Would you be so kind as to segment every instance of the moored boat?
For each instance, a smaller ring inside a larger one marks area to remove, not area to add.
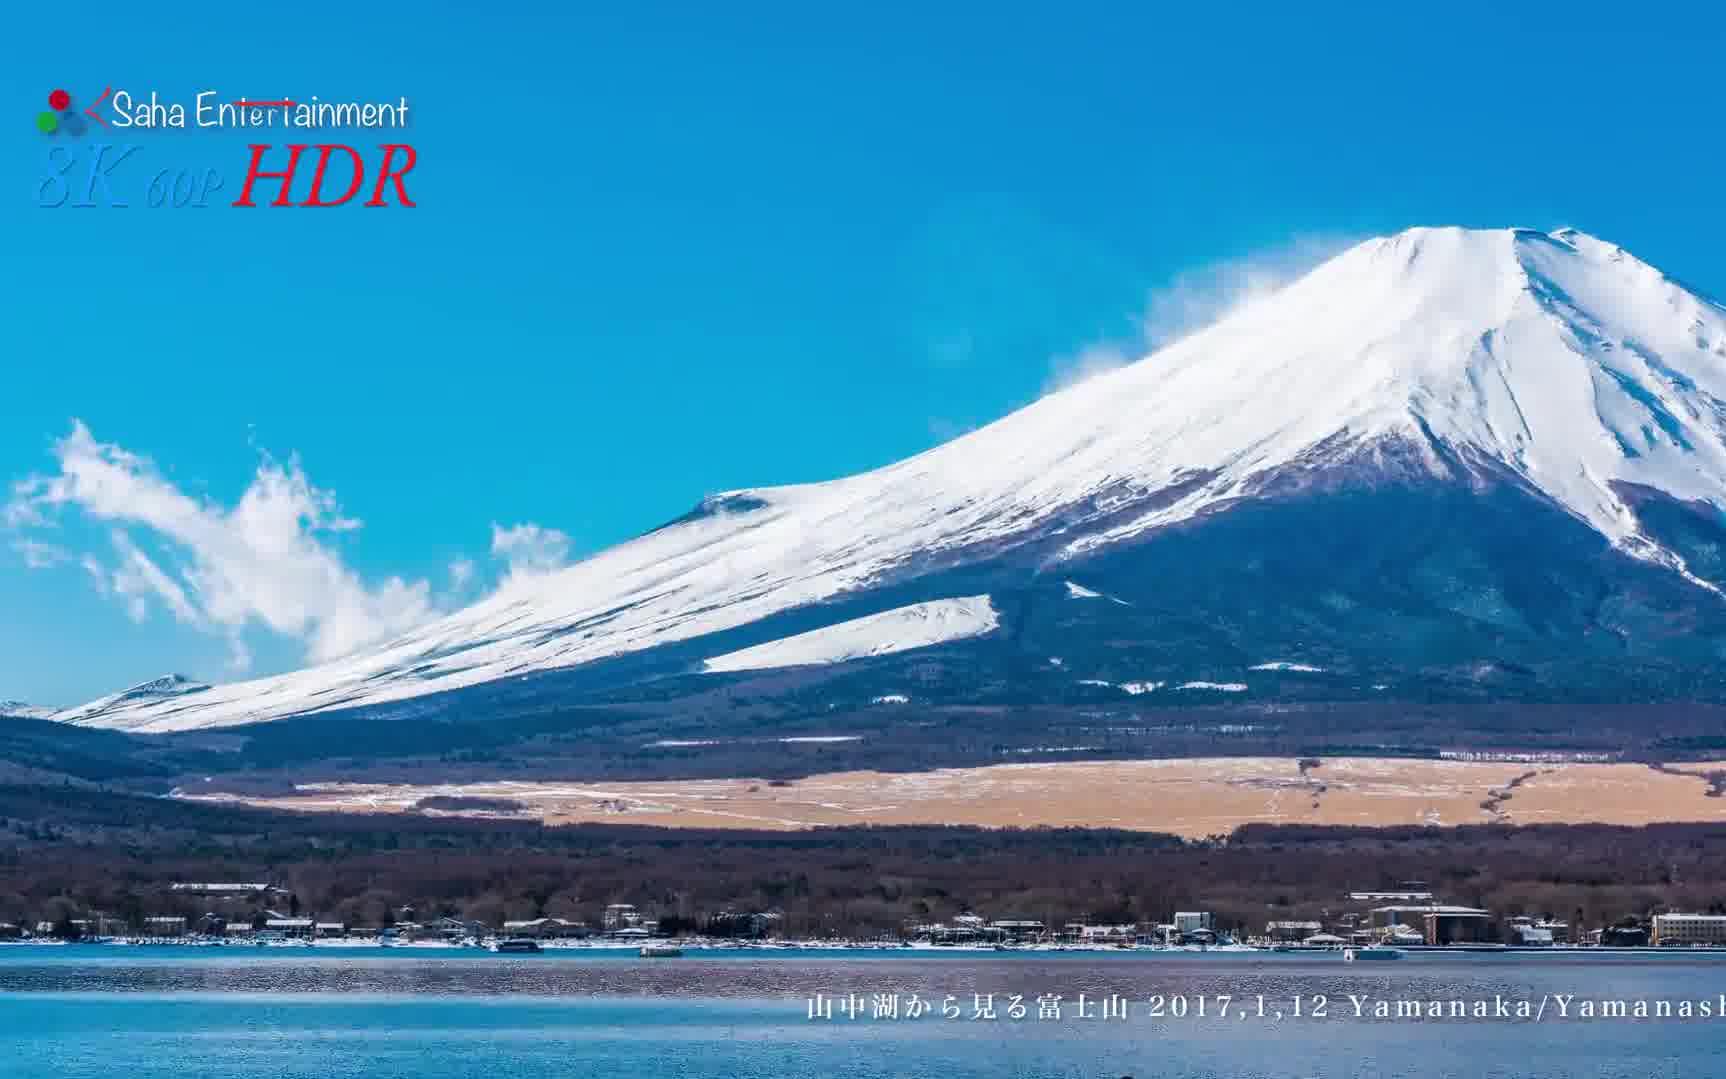
[[[537,941],[530,938],[508,938],[494,943],[491,948],[493,952],[508,954],[516,954],[537,953],[542,950],[540,945]]]
[[[1406,953],[1400,949],[1383,946],[1366,946],[1344,949],[1343,954],[1344,961],[1367,960],[1396,960],[1404,958]]]
[[[683,955],[683,949],[676,944],[662,942],[660,943],[651,943],[641,946],[639,953],[640,957],[647,958],[659,958],[678,957]]]

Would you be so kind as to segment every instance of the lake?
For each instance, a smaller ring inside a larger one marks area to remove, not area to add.
[[[1144,953],[718,952],[647,961],[627,952],[576,950],[510,957],[472,950],[288,949],[0,946],[0,1074],[9,1079],[334,1079],[386,1077],[425,1079],[888,1077],[1100,1079],[1390,1079],[1675,1079],[1726,1074],[1726,962],[1708,955],[1413,955],[1396,962],[1346,964],[1334,955]]]

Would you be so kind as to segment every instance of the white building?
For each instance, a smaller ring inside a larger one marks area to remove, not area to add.
[[[1651,943],[1658,946],[1726,946],[1726,915],[1710,915],[1683,913],[1656,914],[1652,920]]]
[[[640,928],[642,923],[642,916],[636,907],[630,904],[616,903],[608,905],[605,909],[602,920],[603,929],[607,932],[614,933],[620,930]]]

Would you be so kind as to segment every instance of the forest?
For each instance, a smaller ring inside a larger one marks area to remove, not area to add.
[[[529,822],[408,815],[302,815],[165,800],[70,785],[0,785],[0,921],[50,920],[96,912],[137,920],[150,915],[204,915],[211,901],[169,894],[176,881],[266,881],[286,888],[296,909],[352,924],[383,925],[405,904],[427,917],[448,914],[487,922],[551,915],[596,923],[605,904],[624,901],[676,924],[696,924],[720,911],[780,911],[787,934],[812,937],[893,934],[910,921],[942,919],[968,909],[988,917],[1113,922],[1165,920],[1174,910],[1210,910],[1222,928],[1260,930],[1267,920],[1332,918],[1351,909],[1346,893],[1424,880],[1441,901],[1484,907],[1499,916],[1551,915],[1594,928],[1659,908],[1726,911],[1726,825],[1336,828],[1254,825],[1198,843],[1151,833],[1080,829],[990,830],[950,827],[849,828],[767,833],[597,825],[551,827]]]

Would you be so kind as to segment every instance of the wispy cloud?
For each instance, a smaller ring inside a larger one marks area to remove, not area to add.
[[[1044,394],[1057,392],[1101,374],[1125,366],[1133,360],[1122,347],[1111,345],[1093,345],[1068,356],[1057,357],[1052,363],[1044,388]]]
[[[333,535],[358,529],[360,522],[343,516],[332,495],[313,486],[295,459],[284,465],[266,456],[243,494],[232,507],[185,494],[144,457],[96,439],[83,423],[75,421],[71,433],[55,445],[57,473],[33,476],[16,484],[3,516],[9,525],[24,530],[54,527],[71,514],[105,525],[106,549],[81,552],[76,559],[102,592],[122,601],[131,617],[142,621],[156,604],[182,624],[227,638],[236,668],[250,664],[242,634],[253,625],[303,642],[311,661],[335,658],[419,624],[435,613],[428,583],[393,577],[368,585],[329,542]],[[25,537],[27,564],[39,569],[73,559],[64,547]]]
[[[1286,286],[1322,262],[1357,242],[1358,238],[1335,236],[1307,236],[1243,257],[1221,260],[1181,273],[1148,296],[1134,336],[1130,340],[1094,344],[1072,354],[1053,359],[1043,393],[1057,392],[1102,373],[1122,367],[1207,327]]]
[[[19,539],[12,544],[12,549],[19,553],[27,567],[33,569],[46,569],[70,561],[72,557],[70,552],[56,545],[29,539]]]
[[[552,572],[567,564],[572,544],[569,536],[559,530],[528,523],[505,527],[492,523],[492,556],[504,564],[509,577],[516,578]]]
[[[448,569],[451,590],[457,593],[464,592],[475,579],[477,572],[477,567],[471,559],[460,558],[451,562]]]

